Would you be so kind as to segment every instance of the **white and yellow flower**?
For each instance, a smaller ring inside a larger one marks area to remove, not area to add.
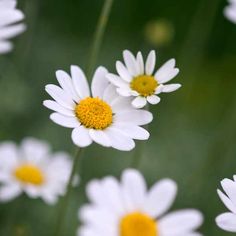
[[[106,177],[101,180],[94,180],[89,183],[86,190],[89,199],[91,203],[83,206],[79,212],[79,217],[82,222],[77,234],[79,236],[162,236],[200,236],[201,234],[194,231],[202,224],[203,216],[199,211],[192,209],[180,210],[164,215],[171,206],[176,196],[177,188],[176,183],[169,179],[163,179],[158,182],[148,191],[144,178],[137,170],[129,169],[123,172],[120,183],[113,177]]]
[[[170,84],[164,85],[172,79],[179,73],[179,69],[175,67],[175,58],[168,61],[159,69],[154,73],[156,62],[156,55],[154,50],[150,51],[145,64],[141,52],[138,52],[136,58],[130,51],[126,50],[123,53],[125,65],[119,61],[116,62],[116,68],[119,75],[111,74],[111,73],[107,75],[108,79],[117,87],[117,91],[121,96],[130,97],[135,97],[132,102],[132,105],[137,108],[141,108],[145,106],[147,102],[151,104],[156,104],[160,102],[160,98],[157,95],[161,93],[167,93],[172,92],[176,90],[182,86],[179,84]]]
[[[55,101],[50,100],[44,101],[44,105],[55,112],[49,117],[56,123],[65,127],[72,128],[72,139],[75,144],[80,147],[85,147],[94,142],[106,147],[112,147],[119,150],[128,151],[134,148],[135,146],[133,139],[145,140],[149,138],[149,133],[139,125],[144,125],[152,121],[152,114],[146,111],[134,109],[131,105],[130,100],[122,97],[117,94],[115,88],[106,78],[108,71],[103,67],[99,67],[94,74],[91,87],[92,95],[91,94],[87,80],[82,70],[76,66],[71,66],[71,76],[62,70],[57,71],[56,74],[57,79],[61,87],[54,85],[47,85],[46,90],[48,93]]]
[[[221,181],[221,185],[225,193],[224,193],[218,189],[217,192],[220,198],[230,212],[227,212],[220,215],[216,218],[216,222],[218,226],[224,230],[231,232],[236,232],[236,174],[233,178],[235,179],[233,180],[231,180],[226,178]]]
[[[15,198],[24,192],[31,198],[41,198],[48,204],[55,204],[60,196],[64,195],[69,178],[72,166],[72,163],[68,155],[62,152],[51,154],[49,145],[42,141],[37,140],[33,138],[27,138],[22,141],[22,144],[18,148],[14,142],[4,142],[0,144],[0,201],[3,202],[9,201]]]
[[[236,0],[229,0],[229,4],[226,8],[225,6],[224,13],[225,17],[229,20],[236,24]]]
[[[21,33],[26,30],[25,24],[21,23],[16,23],[24,19],[24,15],[21,10],[16,9],[16,0],[0,0],[0,54],[3,54],[8,52],[11,51],[13,46],[11,42],[7,41],[11,38]]]

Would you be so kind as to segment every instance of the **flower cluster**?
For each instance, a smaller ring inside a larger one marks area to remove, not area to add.
[[[64,71],[60,70],[56,72],[57,80],[60,86],[50,84],[46,86],[46,92],[55,100],[48,100],[44,101],[44,106],[54,111],[50,117],[55,123],[65,127],[72,128],[72,139],[75,144],[80,147],[85,147],[94,142],[106,147],[112,147],[119,150],[128,151],[135,147],[134,139],[145,140],[149,138],[149,132],[140,126],[145,125],[151,122],[153,117],[149,111],[141,109],[146,105],[147,101],[152,104],[156,104],[161,100],[156,94],[171,92],[179,88],[181,84],[175,84],[163,85],[172,79],[177,75],[179,71],[175,66],[175,60],[171,59],[166,63],[152,76],[155,67],[156,59],[155,52],[151,51],[144,66],[142,53],[138,52],[136,59],[128,50],[124,50],[124,56],[125,65],[118,61],[116,65],[119,76],[114,74],[109,73],[107,69],[103,67],[98,67],[94,74],[91,85],[91,92],[84,72],[77,66],[71,66],[70,75]]]
[[[24,19],[24,15],[21,10],[16,9],[16,0],[0,0],[0,54],[3,54],[8,52],[11,51],[12,47],[13,47],[12,43],[7,40],[21,33],[25,30],[26,26],[22,23],[16,23]]]

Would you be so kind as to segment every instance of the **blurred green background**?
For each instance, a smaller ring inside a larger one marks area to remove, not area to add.
[[[161,95],[163,101],[157,106],[150,107],[155,118],[149,127],[152,138],[142,144],[143,154],[139,167],[150,185],[160,178],[167,177],[173,178],[179,185],[179,193],[172,209],[187,208],[198,208],[205,214],[205,221],[201,231],[206,235],[224,236],[233,234],[223,232],[217,228],[214,221],[217,214],[227,211],[215,192],[220,185],[220,180],[225,177],[230,178],[236,173],[236,35],[236,26],[223,17],[223,9],[228,3],[224,0],[181,0],[177,1],[151,0],[115,0],[97,64],[104,65],[111,71],[115,72],[115,61],[122,58],[122,50],[128,49],[135,53],[140,50],[146,55],[152,48],[158,52],[157,66],[174,57],[181,72],[174,81],[184,84],[182,88],[174,93]],[[15,49],[11,54],[0,57],[0,140],[14,140],[18,142],[25,136],[32,136],[47,140],[52,144],[53,150],[65,150],[73,154],[75,149],[70,138],[71,130],[57,126],[49,120],[50,111],[42,106],[42,100],[49,98],[44,90],[44,86],[49,83],[56,83],[55,72],[59,68],[68,71],[71,64],[76,64],[86,69],[93,34],[104,0],[69,0],[31,1],[21,0],[19,6],[26,14],[27,31],[15,40]],[[77,215],[78,206],[86,202],[84,188],[89,179],[112,175],[119,176],[123,169],[130,166],[135,152],[121,152],[101,147],[94,144],[85,151],[80,168],[81,184],[73,193],[70,202],[70,207],[66,220],[65,235],[74,235],[78,224]],[[42,236],[52,235],[58,209],[58,205],[54,207],[47,206],[40,200],[31,200],[24,196],[12,202],[0,205],[0,236],[9,236],[9,222],[11,222],[11,234],[19,236]]]

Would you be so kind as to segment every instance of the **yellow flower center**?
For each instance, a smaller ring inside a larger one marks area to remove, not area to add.
[[[23,183],[37,185],[41,185],[43,184],[45,179],[44,178],[42,171],[37,167],[33,165],[29,164],[23,164],[15,169],[14,174],[17,179]]]
[[[112,122],[113,116],[111,107],[105,102],[99,98],[93,98],[89,97],[80,101],[78,105],[76,106],[75,111],[77,117],[81,123],[83,125],[87,128],[97,129],[98,130],[102,130],[108,127]]]
[[[153,76],[145,75],[139,75],[141,76],[134,77],[130,84],[130,88],[136,91],[142,96],[146,97],[154,94],[155,93],[155,89],[158,87],[158,83]]]
[[[136,212],[127,215],[123,217],[120,223],[120,236],[158,236],[157,224],[156,223],[153,219],[146,215],[138,212]]]

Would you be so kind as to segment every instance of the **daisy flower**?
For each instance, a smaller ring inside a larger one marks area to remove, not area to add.
[[[16,1],[14,0],[0,0],[0,54],[8,53],[8,52],[12,50],[13,46],[11,42],[7,41],[11,38],[21,33],[26,29],[25,24],[21,23],[16,23],[24,19],[24,15],[21,10],[16,9]]]
[[[135,146],[133,139],[145,140],[149,138],[149,133],[139,125],[144,125],[150,123],[153,117],[151,113],[143,110],[137,110],[132,107],[129,99],[121,97],[117,94],[114,86],[110,84],[106,77],[108,71],[103,67],[99,67],[96,71],[93,77],[91,86],[92,94],[91,94],[87,80],[82,70],[76,66],[71,66],[71,76],[62,70],[57,71],[56,74],[57,80],[61,87],[54,85],[46,85],[46,92],[56,101],[48,100],[44,101],[43,105],[55,112],[49,117],[56,123],[65,127],[72,128],[72,139],[75,145],[82,147],[89,146],[93,141],[105,147],[112,147],[119,150],[128,151],[134,148]]]
[[[59,196],[64,195],[69,178],[72,166],[72,163],[69,156],[62,152],[51,154],[49,145],[45,142],[37,140],[33,138],[25,138],[18,148],[13,142],[4,142],[0,144],[0,201],[5,202],[9,201],[17,197],[24,192],[31,198],[37,198],[41,197],[47,204],[55,204],[57,201]]]
[[[156,62],[156,55],[154,50],[150,51],[145,64],[141,52],[138,52],[136,58],[130,51],[126,50],[123,53],[125,65],[119,61],[116,62],[116,68],[119,75],[112,74],[108,74],[107,77],[110,81],[113,84],[117,87],[117,91],[121,96],[130,97],[135,97],[132,101],[132,105],[137,108],[141,108],[145,106],[147,102],[151,104],[156,104],[160,102],[160,99],[157,95],[163,92],[166,93],[172,92],[176,90],[182,86],[179,84],[173,84],[163,85],[172,79],[179,73],[179,69],[175,67],[175,58],[168,61],[159,69],[154,73],[155,66]]]
[[[77,234],[79,236],[102,236],[104,235],[115,236],[200,236],[201,234],[194,231],[203,223],[203,216],[199,211],[192,209],[180,210],[164,215],[172,204],[175,198],[177,190],[176,183],[169,179],[163,179],[158,182],[148,191],[144,178],[137,170],[129,169],[124,171],[119,182],[113,177],[106,177],[101,180],[94,180],[89,183],[86,190],[89,200],[92,202],[82,207],[79,212],[79,217],[82,222]]]
[[[226,8],[225,6],[224,13],[224,14],[226,18],[234,23],[236,23],[236,0],[229,0],[229,4]]]
[[[225,193],[224,193],[218,189],[217,192],[220,198],[230,212],[227,212],[220,215],[216,218],[216,222],[218,226],[224,230],[231,232],[236,232],[236,175],[233,176],[234,180],[231,180],[226,178],[221,181],[221,185]]]

